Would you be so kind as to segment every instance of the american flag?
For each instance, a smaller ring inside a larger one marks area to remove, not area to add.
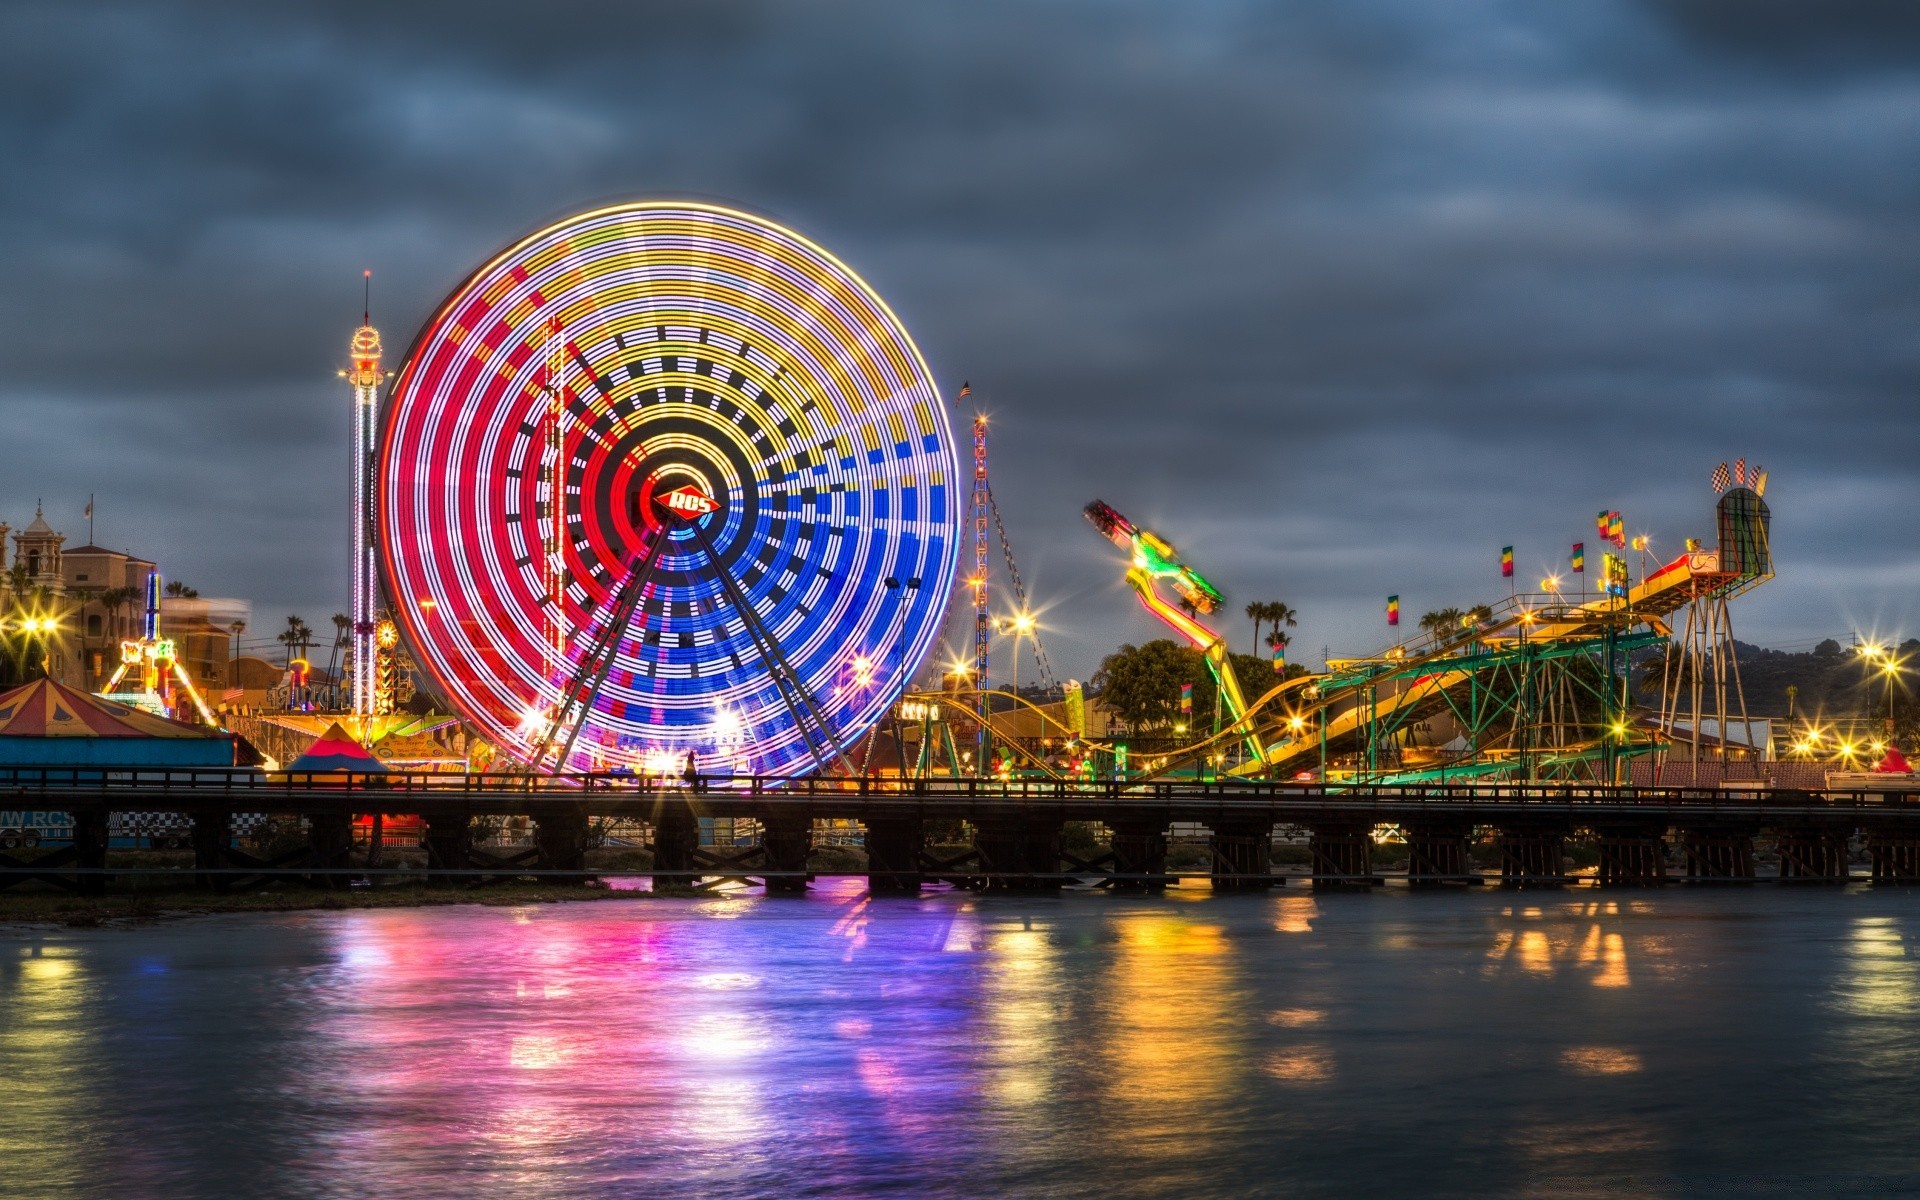
[[[1733,481],[1737,484],[1743,486],[1747,483],[1746,464],[1744,457],[1736,460],[1733,472]]]
[[[961,397],[966,397],[970,395],[970,384],[964,381],[958,395]]]
[[[1731,480],[1727,464],[1723,461],[1715,470],[1712,477],[1712,484],[1715,492],[1723,492],[1730,486]]]

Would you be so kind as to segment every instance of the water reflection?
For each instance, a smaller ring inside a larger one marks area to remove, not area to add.
[[[92,1025],[88,1011],[94,984],[78,947],[29,945],[5,956],[0,982],[6,998],[0,1032],[0,1137],[0,1190],[50,1193],[76,1186],[87,1174],[84,1157],[86,1119],[98,1102],[91,1093],[96,1072],[87,1035]]]
[[[878,899],[838,884],[796,901],[745,895],[503,909],[466,908],[209,919],[114,933],[14,932],[0,957],[0,1193],[147,1196],[990,1195],[1309,1195],[1687,1191],[1716,1178],[1820,1179],[1802,1190],[1869,1194],[1920,1184],[1911,1147],[1920,1141],[1920,977],[1908,945],[1920,894],[1673,891],[1639,899],[1390,894],[1157,899],[1115,897]]]
[[[1515,923],[1496,930],[1487,953],[1486,973],[1496,976],[1508,968],[1548,979],[1569,968],[1598,988],[1623,988],[1631,986],[1627,936],[1620,921],[1621,905],[1613,900],[1559,905],[1550,910],[1544,906],[1503,907],[1500,916],[1515,919]]]

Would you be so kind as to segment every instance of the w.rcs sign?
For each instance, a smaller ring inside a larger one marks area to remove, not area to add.
[[[719,503],[695,487],[683,486],[674,489],[658,499],[658,503],[671,512],[689,520],[708,515],[720,510]]]

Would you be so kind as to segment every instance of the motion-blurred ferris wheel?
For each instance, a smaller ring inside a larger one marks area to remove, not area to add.
[[[558,769],[676,769],[690,752],[704,771],[787,773],[829,767],[884,714],[938,638],[956,569],[958,518],[952,433],[923,358],[894,314],[845,264],[805,238],[764,218],[707,204],[650,201],[591,211],[543,229],[504,251],[457,288],[422,330],[395,377],[382,421],[376,497],[384,583],[402,630],[442,695],[492,741],[523,762]]]

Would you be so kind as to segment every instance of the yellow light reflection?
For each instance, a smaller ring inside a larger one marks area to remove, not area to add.
[[[1132,914],[1116,930],[1118,940],[1107,985],[1110,1066],[1103,1077],[1128,1116],[1124,1142],[1133,1154],[1162,1160],[1203,1158],[1207,1153],[1205,1114],[1221,1103],[1237,1099],[1250,1066],[1243,1031],[1248,1006],[1235,969],[1235,958],[1223,927],[1194,919],[1182,911]]]
[[[1320,914],[1313,896],[1284,896],[1275,901],[1276,919],[1274,927],[1279,933],[1300,933],[1311,932],[1313,920]]]
[[[18,1194],[58,1194],[80,1188],[83,1166],[78,1154],[88,1143],[74,1132],[85,1127],[103,1102],[89,1094],[89,1080],[97,1064],[91,1063],[80,1030],[93,999],[94,983],[72,947],[28,945],[0,969],[0,1009],[13,1015],[0,1026],[0,1055],[10,1067],[5,1087],[11,1119],[0,1124],[0,1160],[9,1163],[7,1185]]]
[[[1562,1065],[1575,1073],[1589,1075],[1615,1075],[1635,1073],[1644,1069],[1643,1057],[1635,1052],[1614,1047],[1594,1046],[1580,1046],[1567,1048],[1561,1055]]]
[[[1060,984],[1055,954],[1044,928],[992,930],[987,945],[989,1012],[994,1032],[992,1066],[988,1075],[988,1089],[1000,1102],[1024,1106],[1043,1102],[1051,1096],[1054,1071],[1058,1070],[1057,1035]]]
[[[1334,1055],[1330,1048],[1323,1046],[1303,1046],[1274,1052],[1265,1059],[1264,1068],[1268,1075],[1284,1083],[1295,1084],[1319,1084],[1328,1082],[1334,1077]]]
[[[1552,979],[1563,967],[1586,973],[1595,987],[1624,988],[1632,985],[1626,934],[1608,929],[1606,919],[1620,917],[1619,902],[1572,903],[1552,915],[1595,919],[1579,933],[1579,924],[1551,921],[1539,926],[1495,930],[1484,973],[1495,975],[1511,963],[1525,973]],[[1528,906],[1519,912],[1520,922],[1543,921],[1546,915],[1541,908]],[[1509,908],[1502,914],[1511,917],[1515,911]]]

